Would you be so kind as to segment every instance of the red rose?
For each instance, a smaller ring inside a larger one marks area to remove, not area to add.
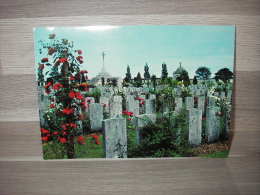
[[[84,137],[80,136],[79,138],[78,136],[78,141],[83,141],[84,139]]]
[[[54,104],[50,104],[50,107],[48,108],[54,108]]]
[[[59,141],[62,143],[66,143],[66,138],[61,138]]]
[[[45,89],[45,93],[48,94],[50,94],[51,90],[49,89]]]
[[[42,70],[44,68],[44,64],[42,64],[38,67]]]
[[[94,134],[93,136],[92,134],[93,139],[98,140],[98,135]]]
[[[66,58],[62,58],[58,60],[60,61],[58,62],[63,63],[67,61],[67,59]]]
[[[75,95],[77,100],[82,100],[83,98],[79,92],[76,92]]]
[[[48,141],[48,137],[42,137],[41,140],[44,141]]]
[[[50,132],[49,131],[44,129],[42,132],[42,134],[46,134]]]
[[[69,109],[67,108],[62,110],[63,113],[68,115],[69,114],[73,111],[73,109]]]
[[[60,127],[64,130],[66,130],[68,128],[64,125],[63,125]]]
[[[57,132],[53,132],[53,135],[57,135],[59,133]]]
[[[100,141],[98,140],[96,140],[95,143],[96,145],[100,145]]]
[[[74,128],[78,127],[77,126],[76,124],[72,123],[70,123],[70,126]]]
[[[128,117],[127,121],[131,121],[130,117],[129,119]]]
[[[48,58],[45,58],[41,59],[41,62],[43,63],[48,62]]]
[[[70,81],[74,80],[74,77],[72,75],[69,79]]]
[[[54,98],[51,98],[51,102],[54,102]]]
[[[68,95],[70,98],[74,98],[75,96],[75,95],[74,91],[70,91]]]
[[[82,51],[80,50],[78,50],[78,54],[82,54]]]

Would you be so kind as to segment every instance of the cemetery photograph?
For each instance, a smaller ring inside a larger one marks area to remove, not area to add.
[[[177,26],[169,25],[143,26],[92,26],[70,27],[34,27],[34,45],[36,76],[36,85],[38,96],[40,129],[39,134],[42,143],[43,159],[108,158],[154,158],[177,157],[228,158],[232,99],[234,62],[235,26]]]

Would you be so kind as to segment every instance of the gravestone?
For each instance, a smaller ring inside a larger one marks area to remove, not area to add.
[[[196,98],[197,102],[197,108],[202,110],[202,113],[206,112],[205,111],[205,106],[204,102],[205,98],[204,96],[201,96]]]
[[[192,109],[187,110],[186,118],[187,126],[187,131],[188,141],[189,141],[191,145],[198,146],[201,144],[201,140],[202,140],[201,136],[202,132],[202,110],[200,109],[194,108],[190,108]]]
[[[126,104],[126,110],[128,111],[132,111],[133,112],[133,116],[135,116],[139,115],[139,101],[138,100],[135,100],[131,101],[127,101]]]
[[[232,92],[230,91],[228,91],[227,94],[227,101],[230,102],[231,102],[232,98],[231,100],[232,96]]]
[[[127,95],[126,98],[126,102],[130,101],[134,101],[134,95]]]
[[[136,142],[138,146],[140,145],[142,141],[142,137],[140,133],[141,129],[148,124],[149,124],[149,122],[155,123],[156,121],[156,115],[154,114],[145,114],[141,115],[138,115],[136,118],[136,129],[135,127],[136,133]]]
[[[220,115],[219,117],[220,108],[218,107],[207,107],[206,110],[206,129],[205,134],[207,142],[210,143],[218,140],[219,139],[220,125]]]
[[[154,94],[149,94],[149,99],[156,99],[156,95]]]
[[[85,100],[87,104],[94,104],[95,102],[95,98],[93,97],[86,97]]]
[[[43,116],[48,109],[51,103],[50,98],[50,96],[48,95],[43,95],[45,90],[43,86],[38,86],[37,89],[38,94],[38,98],[39,114],[40,122],[43,126],[46,123],[45,118]]]
[[[103,121],[103,132],[102,130],[103,137],[104,157],[107,158],[127,158],[127,138],[126,123],[126,119],[122,118],[116,118],[118,119],[112,118],[114,119],[107,119]]]
[[[228,138],[229,136],[230,131],[230,127],[231,111],[231,105],[226,105],[224,108],[223,115],[224,119],[225,131],[225,137]]]
[[[145,114],[155,114],[156,110],[155,105],[155,99],[147,99],[145,102]]]
[[[174,100],[175,105],[176,103],[175,107],[175,111],[177,111],[177,112],[181,110],[182,108],[183,99],[179,97],[176,97]]]
[[[113,102],[117,102],[122,103],[122,97],[120,96],[113,96],[112,100]]]
[[[146,95],[139,95],[139,99],[140,98],[144,100],[146,100]]]
[[[220,94],[220,98],[222,99],[226,97],[225,94],[225,92],[223,90]]]
[[[109,113],[109,98],[101,96],[99,99],[99,102],[102,103],[106,104],[106,106],[104,110],[106,113]]]
[[[186,110],[193,108],[194,108],[194,98],[192,97],[185,97],[186,108],[185,106]]]
[[[214,107],[215,105],[215,98],[211,97],[208,97],[207,103],[207,107]]]
[[[110,118],[118,118],[122,116],[122,103],[118,102],[110,102],[109,105],[109,114]]]
[[[83,134],[83,126],[82,121],[76,121],[75,123],[77,126],[77,134],[79,135]]]
[[[90,104],[89,107],[89,118],[90,122],[91,132],[97,132],[102,131],[102,127],[103,113],[103,108],[102,104],[98,103],[93,103],[95,104]]]

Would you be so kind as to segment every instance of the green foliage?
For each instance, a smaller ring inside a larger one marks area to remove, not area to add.
[[[144,77],[145,79],[150,78],[149,68],[147,62],[144,67]]]
[[[101,91],[97,88],[92,88],[94,89],[90,92],[91,91],[88,91],[85,93],[86,97],[94,97],[95,98],[95,102],[99,102],[99,99],[101,95]]]
[[[195,73],[198,79],[201,79],[206,80],[210,78],[211,74],[211,72],[209,68],[205,67],[199,67],[196,71]]]
[[[215,78],[217,82],[220,78],[224,83],[225,83],[231,79],[233,78],[233,73],[227,68],[223,68],[221,69],[216,73],[215,74]]]
[[[132,82],[133,86],[138,87],[142,87],[143,83],[142,84],[142,79],[140,73],[141,72],[138,72],[137,77],[134,78],[134,82],[133,83]]]
[[[143,139],[140,147],[135,150],[133,157],[174,157],[187,156],[189,153],[189,145],[186,139],[186,124],[185,111],[181,111],[180,115],[174,116],[170,114],[164,115],[157,117],[157,122],[154,124],[150,122],[148,125],[142,128],[141,133]]]
[[[118,82],[116,78],[112,78],[111,83],[112,81],[112,86],[115,87],[117,86],[117,82]]]
[[[196,75],[195,77],[194,75],[193,83],[195,86],[198,82]]]
[[[128,83],[131,81],[131,74],[129,65],[127,65],[127,71],[125,79],[125,82]]]
[[[183,70],[180,75],[176,78],[178,81],[183,81],[183,84],[186,86],[188,86],[190,83],[188,72],[185,70]]]
[[[170,87],[165,87],[160,90],[153,91],[156,96],[156,110],[159,112],[164,112],[165,108],[166,109],[171,112],[172,111],[174,111],[176,105],[174,104],[174,100],[175,96],[172,92],[172,88]]]

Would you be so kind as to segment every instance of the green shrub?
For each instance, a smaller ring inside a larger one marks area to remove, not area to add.
[[[157,116],[157,122],[153,124],[154,123],[148,123],[148,125],[142,128],[140,132],[142,137],[142,141],[141,145],[132,152],[132,157],[170,157],[189,156],[189,145],[186,139],[186,114],[183,110],[179,115],[175,116],[171,114],[163,115],[161,117]]]

